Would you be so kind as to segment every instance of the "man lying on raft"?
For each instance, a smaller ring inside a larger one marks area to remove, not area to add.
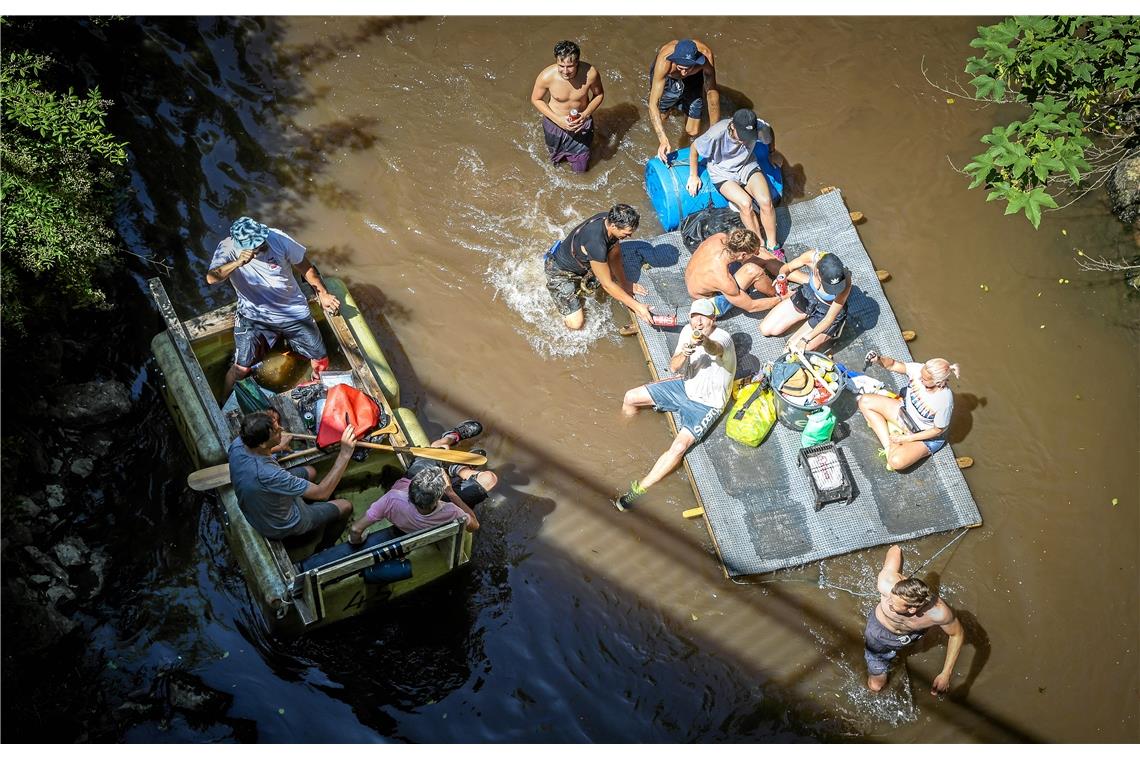
[[[762,259],[758,255],[761,244],[755,233],[746,229],[735,229],[728,232],[716,233],[702,242],[694,252],[685,270],[685,281],[690,297],[712,299],[718,317],[722,317],[731,307],[736,306],[749,313],[769,311],[783,299],[775,291],[774,278],[779,273],[780,263],[777,259]],[[766,298],[754,298],[748,294],[753,288],[763,294]]]

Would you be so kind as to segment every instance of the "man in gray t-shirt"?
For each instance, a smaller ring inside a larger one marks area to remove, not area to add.
[[[719,121],[693,142],[689,155],[690,163],[690,176],[686,186],[688,193],[695,197],[701,186],[698,169],[699,158],[706,158],[710,178],[723,197],[738,208],[742,224],[761,238],[761,227],[767,250],[759,252],[761,258],[776,258],[769,252],[778,250],[776,217],[767,180],[754,155],[754,150],[757,139],[770,147],[773,140],[771,127],[748,109],[739,109],[732,118]],[[771,155],[773,163],[782,164],[783,158],[773,148]],[[759,221],[753,206],[754,200],[759,209]]]
[[[306,248],[280,230],[271,228],[248,217],[242,217],[231,225],[230,235],[219,243],[212,257],[206,280],[210,286],[229,280],[237,293],[238,307],[235,322],[235,358],[225,378],[223,402],[228,398],[235,383],[249,374],[253,365],[261,361],[280,338],[284,337],[293,351],[311,360],[314,380],[328,367],[327,352],[305,296],[292,272],[296,268],[316,292],[322,307],[329,314],[338,313],[340,300],[327,290],[317,269],[306,257]]]
[[[290,439],[282,430],[276,410],[248,414],[242,420],[239,437],[232,442],[228,450],[230,478],[241,509],[250,525],[266,538],[284,540],[299,536],[302,542],[308,541],[315,530],[324,529],[317,551],[333,545],[342,533],[352,512],[352,503],[344,499],[328,500],[344,473],[355,446],[355,428],[349,424],[342,435],[336,460],[320,483],[313,483],[317,472],[310,466],[285,469],[272,457],[274,452],[288,450]]]

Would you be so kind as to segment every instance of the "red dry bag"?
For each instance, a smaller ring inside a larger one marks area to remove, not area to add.
[[[355,426],[355,435],[359,439],[376,428],[381,416],[380,405],[368,395],[346,384],[338,384],[328,390],[318,432],[317,445],[322,448],[339,442],[344,431],[348,424]]]

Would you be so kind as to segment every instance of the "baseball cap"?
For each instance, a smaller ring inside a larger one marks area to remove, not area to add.
[[[843,291],[847,282],[848,272],[838,257],[829,253],[824,253],[818,261],[816,267],[821,279],[824,291],[830,295],[837,295]]]
[[[715,307],[712,300],[703,298],[692,301],[689,314],[691,316],[699,314],[708,317],[715,317]]]
[[[230,230],[230,235],[238,247],[245,250],[255,249],[265,242],[269,234],[269,228],[265,225],[258,222],[249,217],[241,217],[232,224]]]
[[[747,109],[740,109],[733,114],[732,121],[737,137],[751,150],[754,146],[758,137],[758,119],[754,111]],[[765,122],[764,126],[769,127]],[[770,127],[768,131],[770,134]]]
[[[705,64],[707,60],[699,51],[694,41],[690,39],[681,39],[676,45],[673,52],[667,56],[667,60],[686,67],[701,66]]]

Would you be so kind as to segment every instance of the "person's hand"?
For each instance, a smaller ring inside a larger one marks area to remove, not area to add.
[[[364,543],[363,531],[354,528],[350,528],[349,533],[349,538],[348,543],[352,546],[358,546]]]
[[[690,341],[682,348],[682,353],[686,356],[691,356],[695,351],[699,345],[699,341],[696,342]]]
[[[647,323],[651,323],[651,313],[648,307],[644,304],[636,301],[634,306],[629,308],[638,318]]]
[[[239,268],[246,265],[256,257],[256,250],[252,249],[242,249],[238,255],[237,260]]]
[[[696,196],[702,184],[699,176],[690,175],[690,176],[686,183],[686,189],[690,196]]]
[[[900,445],[907,442],[911,440],[909,436],[901,434],[892,434],[889,436],[889,440],[892,445]]]
[[[292,441],[293,437],[291,433],[283,431],[281,434],[281,438],[280,442],[277,447],[281,450],[288,450]]]
[[[800,353],[806,349],[808,341],[806,335],[807,334],[802,334],[788,341],[786,348],[791,353]]]
[[[632,283],[631,286],[632,293],[635,295],[648,295],[649,291],[642,285],[638,283]]]
[[[871,364],[878,361],[881,357],[881,355],[876,349],[872,349],[866,352],[865,359],[865,365],[869,366]]]
[[[430,447],[443,449],[450,450],[452,445],[450,439],[445,436],[441,438],[434,441],[430,445]]]
[[[945,693],[949,691],[952,675],[947,673],[939,673],[932,682],[931,694],[934,695]]]
[[[567,115],[565,119],[567,131],[574,133],[580,132],[585,126],[586,118],[580,113],[576,115]]]
[[[326,290],[325,292],[318,294],[318,298],[323,310],[331,316],[338,315],[341,303],[337,297]]]
[[[671,147],[668,140],[664,139],[659,142],[659,147],[657,152],[657,156],[661,161],[663,163],[668,164],[668,159],[667,157]]]
[[[344,430],[340,439],[341,449],[341,455],[347,452],[350,456],[356,445],[356,431],[354,425],[348,424]]]

